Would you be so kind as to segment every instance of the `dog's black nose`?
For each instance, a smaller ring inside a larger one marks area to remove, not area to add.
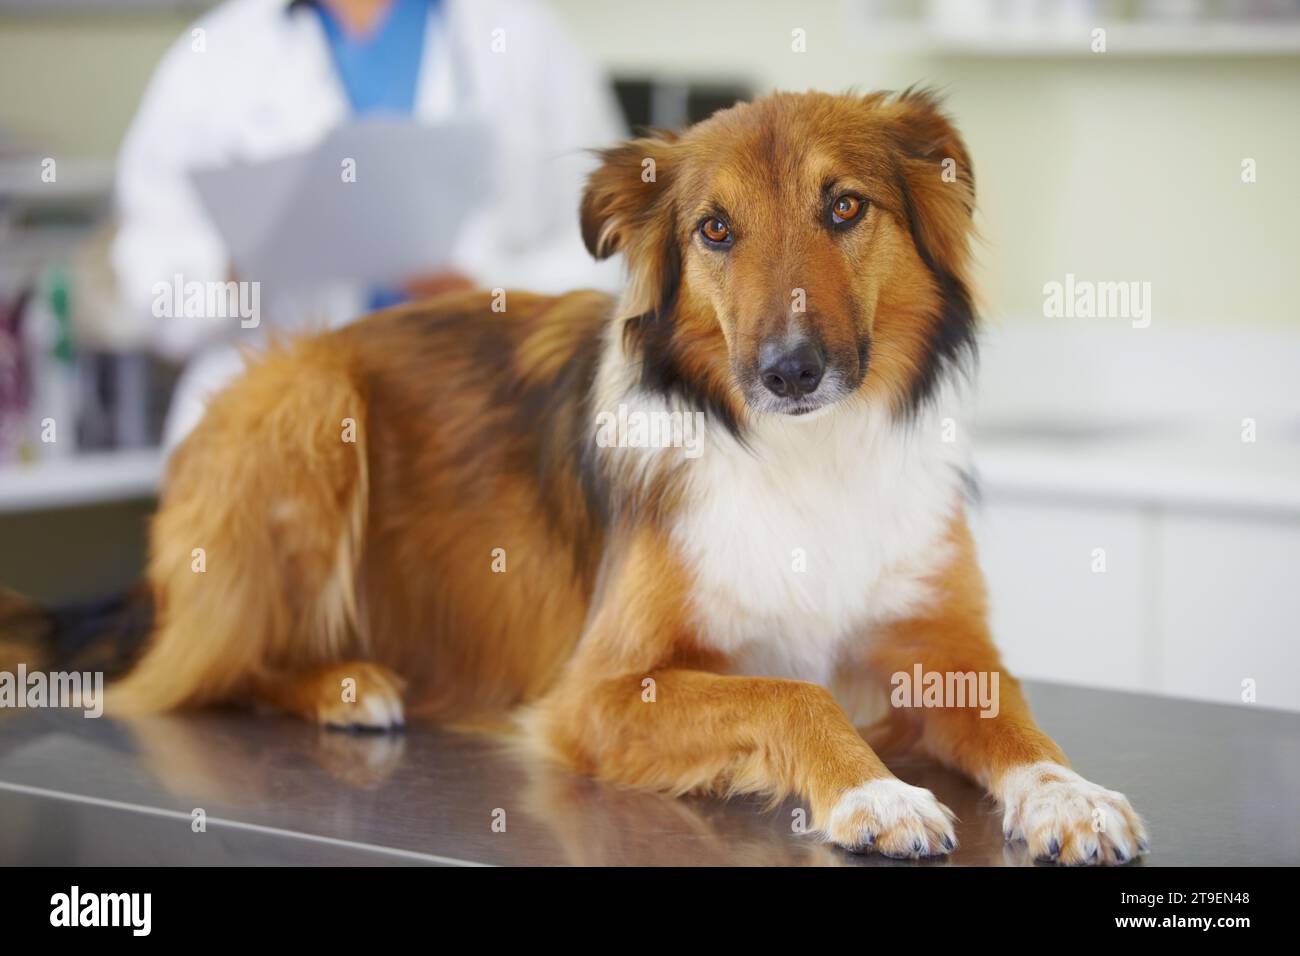
[[[780,397],[797,397],[814,392],[822,379],[825,369],[825,360],[822,350],[813,342],[804,340],[788,351],[782,351],[783,346],[772,343],[764,346],[761,352],[761,375],[764,386],[771,392]]]

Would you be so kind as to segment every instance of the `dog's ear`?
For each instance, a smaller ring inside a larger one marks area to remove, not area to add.
[[[625,248],[634,231],[649,224],[667,195],[668,175],[668,155],[676,134],[655,131],[652,135],[629,140],[599,153],[601,165],[589,176],[580,211],[582,235],[588,251],[597,259],[604,259]]]
[[[938,97],[931,91],[909,89],[892,100],[885,109],[891,114],[890,125],[899,147],[901,177],[909,224],[920,254],[931,268],[937,268],[960,279],[964,277],[969,260],[974,206],[974,179],[968,152],[959,134],[941,109]]]
[[[676,290],[678,256],[674,238],[675,218],[670,199],[671,155],[676,134],[657,132],[649,136],[633,139],[601,152],[601,164],[589,177],[579,213],[584,244],[594,257],[602,260],[622,250],[627,258],[629,278],[627,309],[632,313],[651,312],[663,308]]]

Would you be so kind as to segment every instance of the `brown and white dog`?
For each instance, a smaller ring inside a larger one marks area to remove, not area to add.
[[[622,784],[671,792],[800,794],[826,840],[902,858],[945,854],[956,846],[952,815],[930,792],[897,780],[855,728],[898,673],[999,674],[1002,667],[987,626],[984,586],[964,514],[967,454],[955,404],[976,331],[968,275],[974,180],[964,145],[929,94],[778,95],[727,110],[682,133],[633,140],[605,152],[580,209],[584,237],[594,256],[626,255],[630,285],[618,304],[599,294],[465,293],[376,314],[349,327],[273,348],[219,396],[173,459],[153,531],[149,578],[156,606],[156,628],[142,661],[109,697],[117,714],[256,699],[324,724],[393,728],[410,716],[464,724],[509,719],[535,747],[579,771]],[[957,705],[892,710],[928,752],[979,781],[1005,808],[1005,832],[1040,857],[1075,863],[1122,863],[1145,851],[1145,829],[1125,797],[1080,778],[1033,720],[1014,679],[1003,676],[996,717]]]

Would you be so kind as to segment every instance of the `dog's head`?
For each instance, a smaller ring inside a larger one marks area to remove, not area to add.
[[[926,400],[940,375],[973,343],[974,321],[966,279],[973,204],[973,176],[962,140],[926,92],[897,95],[778,94],[725,110],[679,135],[663,134],[631,140],[602,154],[603,163],[590,177],[581,212],[584,241],[598,259],[624,251],[630,280],[622,317],[640,348],[649,385],[700,384],[724,411],[803,415],[854,396],[881,397],[903,410]]]

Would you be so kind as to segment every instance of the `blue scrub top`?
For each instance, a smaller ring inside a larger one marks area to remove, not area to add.
[[[384,114],[411,115],[414,109],[421,71],[427,24],[437,5],[437,0],[392,0],[391,5],[370,34],[363,37],[350,36],[323,2],[312,4],[319,17],[337,73],[354,114],[358,116]],[[376,289],[370,294],[369,307],[374,310],[403,302],[408,297],[398,289]]]
[[[425,39],[427,20],[437,0],[392,0],[391,5],[370,34],[363,37],[349,36],[327,5],[319,2],[313,5],[321,22],[338,75],[355,114],[390,113],[409,115],[414,109]]]

